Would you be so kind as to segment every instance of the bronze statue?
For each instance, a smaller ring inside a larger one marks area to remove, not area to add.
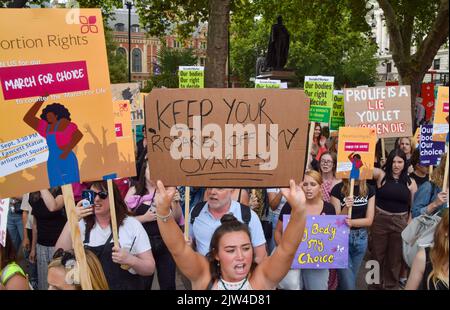
[[[282,23],[282,17],[278,15],[277,19],[277,23],[272,26],[266,59],[265,63],[265,67],[274,70],[282,70],[286,64],[289,50],[289,46],[290,36],[288,31]]]

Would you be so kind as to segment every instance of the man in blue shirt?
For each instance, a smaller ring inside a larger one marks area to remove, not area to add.
[[[194,224],[190,224],[190,236],[194,243],[195,242],[197,251],[203,255],[206,255],[210,250],[210,242],[214,232],[221,224],[220,220],[224,214],[231,213],[240,221],[243,222],[240,204],[236,201],[232,201],[231,198],[232,189],[226,188],[209,188],[207,191],[207,202],[199,214],[195,219]],[[256,263],[259,263],[267,255],[265,243],[266,243],[261,223],[257,215],[254,211],[250,210],[251,214],[251,218],[248,225],[251,234],[252,244],[254,248],[255,258]]]

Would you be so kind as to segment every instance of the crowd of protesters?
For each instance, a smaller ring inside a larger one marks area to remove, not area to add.
[[[291,189],[270,188],[266,189],[190,188],[191,197],[189,223],[184,221],[184,199],[186,187],[165,188],[163,184],[152,178],[146,155],[145,139],[140,141],[136,158],[138,177],[114,181],[112,194],[104,181],[73,185],[82,243],[85,248],[89,275],[94,289],[152,289],[155,270],[160,290],[176,290],[177,267],[189,282],[188,289],[303,289],[310,290],[397,289],[402,288],[402,278],[410,276],[405,289],[448,289],[448,193],[448,188],[443,188],[445,153],[430,176],[427,167],[421,166],[415,140],[408,137],[398,138],[392,150],[382,155],[379,142],[372,180],[357,180],[351,197],[349,180],[336,179],[336,141],[329,137],[328,128],[316,124],[308,166],[303,180],[298,185],[291,181]],[[70,227],[67,221],[61,189],[57,187],[10,198],[6,247],[1,247],[0,266],[1,274],[0,289],[81,289],[79,269],[73,250]],[[348,269],[308,269],[288,270],[301,239],[307,215],[348,215],[350,208],[352,212],[345,222],[350,229],[349,242]],[[434,234],[434,243],[428,248],[420,248],[410,270],[402,258],[402,232],[411,220],[424,214],[439,214],[442,218]],[[380,265],[380,282],[366,286],[358,286],[358,275],[364,260],[376,260]],[[120,248],[113,244],[109,198],[113,193]],[[83,202],[83,190],[94,196],[93,204],[86,206]],[[292,215],[287,228],[283,231],[283,217],[286,213]],[[185,225],[189,225],[189,241],[182,236]],[[19,257],[24,257],[26,263],[21,266]]]

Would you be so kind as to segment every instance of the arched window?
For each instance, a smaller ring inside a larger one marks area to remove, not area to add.
[[[140,50],[136,48],[132,50],[132,66],[133,72],[142,72],[142,54]]]
[[[139,26],[138,24],[135,24],[131,25],[131,32],[139,32]]]
[[[125,27],[123,23],[116,23],[114,26],[115,30],[117,31],[121,31],[121,32],[125,31]]]
[[[116,51],[117,55],[123,55],[123,57],[127,58],[127,54],[125,49],[123,47],[119,47]]]

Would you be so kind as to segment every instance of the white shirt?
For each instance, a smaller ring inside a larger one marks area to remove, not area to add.
[[[122,248],[130,248],[133,243],[131,254],[136,255],[147,251],[151,249],[150,241],[147,234],[142,225],[139,221],[132,217],[127,216],[124,220],[122,225],[118,229],[119,239],[119,243]],[[91,231],[89,243],[87,245],[91,247],[95,247],[104,245],[111,234],[111,229],[110,225],[103,230],[96,222]],[[86,225],[84,219],[79,222],[80,231],[82,240],[84,241]],[[110,243],[113,243],[113,239],[111,239]]]
[[[197,252],[205,256],[209,252],[211,239],[214,232],[221,224],[220,219],[216,219],[209,211],[207,202],[195,220],[193,225],[189,223],[190,227],[189,233],[191,238],[196,241]],[[251,216],[248,226],[251,234],[251,239],[253,247],[257,247],[266,243],[262,226],[257,214],[252,210],[250,210]],[[231,201],[231,205],[228,213],[232,213],[236,217],[238,221],[243,222],[242,217],[240,204],[236,201]]]
[[[28,212],[27,220],[26,225],[26,229],[32,229],[33,217],[31,214],[32,208],[30,204],[29,203],[29,193],[23,195],[20,209],[24,211]]]

